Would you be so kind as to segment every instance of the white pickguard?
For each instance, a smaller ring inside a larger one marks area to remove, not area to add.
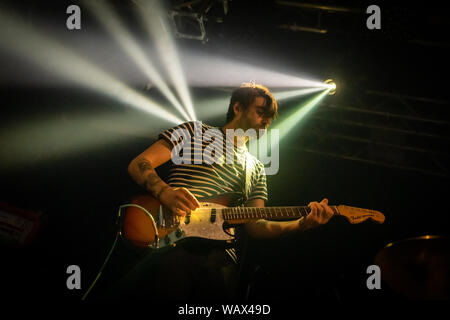
[[[201,207],[194,211],[192,211],[188,223],[186,217],[180,217],[179,220],[178,230],[171,232],[165,237],[159,240],[158,248],[162,248],[167,246],[171,246],[182,239],[190,237],[195,237],[213,240],[220,240],[224,241],[231,240],[235,237],[224,232],[223,227],[222,209],[227,207],[213,203],[201,202]],[[216,209],[215,220],[211,223],[212,209]],[[230,227],[229,232],[234,235],[234,229]]]

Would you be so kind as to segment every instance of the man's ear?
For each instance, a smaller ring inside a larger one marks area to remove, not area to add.
[[[236,116],[240,115],[240,114],[242,111],[242,107],[240,103],[239,102],[235,102],[233,106],[234,115]]]

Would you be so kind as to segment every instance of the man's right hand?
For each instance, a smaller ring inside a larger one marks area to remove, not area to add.
[[[182,187],[178,188],[166,187],[159,195],[159,200],[162,204],[168,208],[174,213],[181,216],[184,216],[192,210],[192,211],[200,207],[200,203],[192,193],[187,189]]]

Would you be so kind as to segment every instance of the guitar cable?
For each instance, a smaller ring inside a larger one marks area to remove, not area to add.
[[[158,242],[158,238],[159,240],[158,233],[156,223],[152,215],[144,208],[143,207],[136,204],[126,204],[120,206],[118,212],[116,223],[117,224],[119,228],[117,232],[111,248],[97,275],[92,283],[86,292],[81,299],[83,301],[85,300],[87,296],[94,286],[100,277],[106,265],[109,260],[116,245],[120,235],[121,235],[121,225],[120,221],[121,217],[121,210],[126,207],[136,207],[142,209],[150,218],[152,222],[155,229],[155,237],[156,245]]]

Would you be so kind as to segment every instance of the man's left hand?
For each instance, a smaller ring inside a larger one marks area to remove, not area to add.
[[[316,227],[322,225],[326,224],[331,218],[334,214],[333,210],[328,206],[328,199],[324,198],[320,203],[316,202],[312,202],[307,205],[311,208],[311,212],[303,219],[299,219],[299,229],[308,229]]]

